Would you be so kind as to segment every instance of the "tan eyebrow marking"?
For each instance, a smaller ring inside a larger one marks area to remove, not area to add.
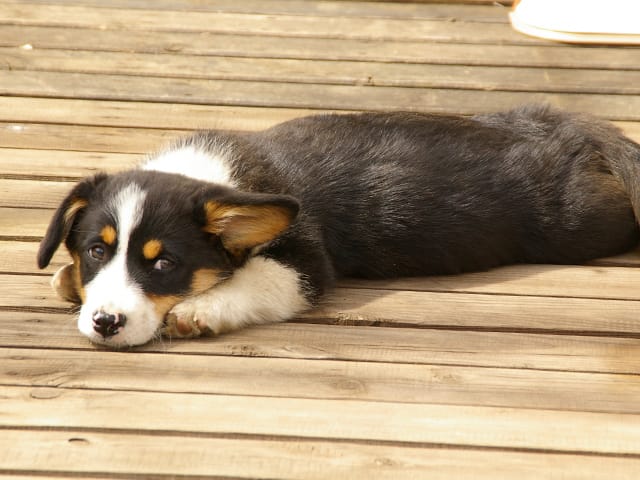
[[[151,260],[155,258],[159,255],[162,250],[162,242],[156,239],[151,239],[146,242],[143,247],[143,254],[146,259]]]
[[[117,237],[116,231],[114,227],[110,225],[105,225],[102,229],[100,233],[100,237],[101,237],[105,244],[112,246],[114,245]]]

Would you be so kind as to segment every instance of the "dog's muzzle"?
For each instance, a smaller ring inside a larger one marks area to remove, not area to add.
[[[113,336],[118,333],[120,328],[124,327],[126,323],[126,315],[119,313],[115,314],[111,314],[101,311],[97,311],[92,315],[93,325],[93,329],[105,339]]]

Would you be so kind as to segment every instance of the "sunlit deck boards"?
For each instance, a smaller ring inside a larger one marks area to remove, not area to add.
[[[344,280],[319,308],[290,323],[256,328],[213,339],[157,343],[125,353],[94,349],[77,332],[68,306],[55,298],[48,285],[50,274],[67,260],[60,252],[46,273],[35,270],[35,251],[54,207],[74,180],[103,168],[111,172],[128,166],[167,140],[193,128],[259,129],[286,119],[318,111],[405,109],[468,114],[538,101],[590,112],[617,122],[633,138],[640,141],[640,49],[577,47],[543,42],[514,33],[507,23],[508,8],[469,1],[462,4],[265,1],[127,0],[0,0],[0,437],[0,474],[8,478],[47,477],[142,477],[471,479],[640,478],[640,257],[634,253],[580,267],[516,266],[473,275],[370,283]]]

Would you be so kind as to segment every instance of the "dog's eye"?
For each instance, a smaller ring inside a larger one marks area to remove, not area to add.
[[[175,264],[174,263],[174,262],[166,258],[158,258],[155,262],[153,266],[153,269],[157,271],[167,271],[173,268]]]
[[[98,244],[99,245],[94,245],[89,248],[88,252],[89,256],[95,260],[99,261],[103,261],[105,258],[106,254],[105,250],[103,246]]]

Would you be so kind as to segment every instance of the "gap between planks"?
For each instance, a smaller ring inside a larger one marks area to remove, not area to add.
[[[398,403],[398,391],[402,392],[401,404],[433,404],[629,414],[640,414],[640,407],[636,401],[640,396],[640,375],[505,368],[482,366],[447,366],[441,365],[255,357],[175,354],[134,355],[130,352],[123,353],[97,350],[72,351],[56,349],[34,349],[0,348],[0,384],[13,386],[167,393],[178,393],[334,400],[365,400],[371,402]]]
[[[341,288],[337,287],[323,297],[316,308],[299,316],[300,321],[354,325],[384,326],[402,328],[410,327],[432,329],[488,331],[504,331],[518,333],[548,333],[572,335],[639,337],[640,333],[637,320],[638,301],[560,297],[544,297],[477,293],[395,291],[385,290]],[[0,308],[4,310],[35,311],[69,311],[69,304],[57,299],[49,284],[49,278],[41,276],[19,275],[0,275]]]
[[[378,442],[400,442],[405,445],[430,443],[455,446],[594,453],[640,457],[640,415],[474,406],[371,402],[359,400],[330,400],[279,398],[250,396],[144,392],[5,386],[3,390],[3,416],[0,424],[10,428],[65,428],[102,429],[106,425],[115,430],[135,430],[139,432],[169,431],[179,433],[199,432],[203,434],[225,433],[288,436],[322,439],[360,440]]]
[[[579,48],[557,43],[537,45],[523,45],[417,42],[402,42],[370,40],[295,38],[289,39],[262,35],[257,43],[254,36],[230,33],[226,34],[211,34],[168,32],[139,32],[127,30],[126,35],[119,31],[85,28],[41,27],[4,25],[0,32],[0,46],[18,48],[28,45],[34,50],[57,49],[79,51],[147,53],[159,55],[170,54],[286,59],[421,63],[455,65],[543,67],[577,69],[581,68],[623,71],[640,69],[638,49],[619,47],[608,48],[583,46]]]
[[[372,362],[424,365],[448,367],[492,367],[503,369],[543,370],[606,374],[640,374],[640,352],[637,339],[540,334],[528,334],[418,329],[382,329],[377,327],[324,325],[308,323],[282,323],[249,328],[214,338],[183,340],[166,339],[133,349],[134,354],[158,354],[254,357]],[[76,317],[70,314],[0,311],[3,329],[0,333],[0,346],[8,348],[59,349],[82,351],[95,351],[96,347],[77,331]]]
[[[4,97],[0,105],[0,140],[4,148],[0,148],[0,155],[3,159],[2,173],[18,174],[24,171],[24,160],[39,166],[49,154],[57,160],[50,162],[50,171],[62,176],[69,168],[68,163],[57,167],[57,162],[63,160],[65,154],[57,151],[71,152],[70,156],[77,155],[81,161],[94,168],[104,164],[90,163],[96,159],[94,153],[115,153],[122,149],[127,153],[145,153],[156,150],[169,140],[195,129],[206,128],[225,130],[253,131],[268,128],[278,123],[307,115],[332,112],[328,110],[296,109],[231,106],[217,106],[67,99],[19,97]],[[630,137],[640,143],[640,122],[613,122]],[[45,174],[47,170],[40,167],[39,174]]]
[[[165,55],[102,52],[98,57],[95,52],[82,51],[0,48],[0,54],[3,58],[0,68],[13,72],[20,70],[32,72],[82,73],[172,78],[300,83],[308,84],[365,85],[380,87],[441,88],[480,90],[523,91],[570,93],[635,94],[640,93],[640,71],[617,71],[613,76],[610,70],[541,68],[502,66],[470,66],[387,63],[286,59],[274,59],[235,57],[221,57],[163,54]]]
[[[125,144],[129,153],[146,153],[160,147],[167,137],[184,135],[194,129],[211,129],[249,131],[265,129],[278,123],[308,115],[336,112],[328,109],[310,109],[174,104],[141,102],[22,97],[4,97],[0,103],[0,137],[3,142],[0,154],[10,162],[11,146],[26,150],[32,150],[30,160],[37,162],[37,155],[44,156],[48,153],[40,150],[76,150],[78,154],[99,151],[94,138],[98,136],[112,138],[112,144],[103,145],[103,153],[117,151],[119,144]],[[640,142],[640,122],[618,122],[614,123],[631,138]],[[7,171],[5,167],[18,168],[14,162],[3,164],[2,171]],[[59,136],[63,137],[67,143],[56,142],[52,139]],[[86,137],[86,147],[79,142]],[[136,149],[133,140],[141,142]],[[51,162],[51,168],[56,169],[56,162]],[[454,114],[454,110],[439,113]],[[151,140],[145,140],[145,136],[151,136]],[[344,110],[339,113],[352,113]],[[133,137],[130,142],[126,136]]]
[[[547,475],[568,480],[584,480],[600,473],[619,480],[635,480],[640,473],[640,462],[635,458],[549,452],[529,452],[508,450],[470,449],[442,445],[402,446],[371,442],[328,441],[270,436],[242,436],[220,435],[195,436],[125,432],[106,432],[80,429],[52,430],[23,430],[3,429],[4,442],[1,457],[5,469],[16,473],[6,480],[23,480],[29,472],[42,479],[43,462],[55,473],[55,478],[77,478],[79,474],[92,478],[102,474],[110,478],[121,475],[133,476],[138,474],[187,478],[262,478],[302,479],[311,480],[369,478],[394,480],[420,478],[427,471],[431,480],[445,480],[466,477],[482,480],[518,479],[525,480],[539,480],[541,468]],[[87,458],[94,460],[87,466]],[[23,449],[28,444],[33,448]]]
[[[41,72],[36,76],[27,71],[10,71],[0,78],[0,93],[8,96],[56,98],[76,98],[88,100],[106,100],[206,105],[211,104],[252,107],[279,107],[324,110],[368,110],[372,111],[391,110],[426,111],[434,113],[453,113],[467,115],[505,110],[524,103],[546,103],[574,111],[582,111],[612,120],[640,121],[640,96],[578,93],[554,93],[511,91],[482,91],[448,88],[433,88],[377,87],[357,85],[318,85],[293,83],[249,81],[154,78],[152,82],[147,78],[123,75]]]
[[[475,0],[457,1],[445,3],[418,1],[404,3],[400,2],[359,1],[355,2],[343,1],[267,0],[244,0],[240,2],[233,0],[211,0],[206,3],[180,0],[154,0],[153,4],[145,0],[73,0],[69,1],[51,0],[29,0],[31,4],[61,5],[134,10],[158,10],[202,12],[215,12],[275,15],[295,15],[327,17],[390,18],[425,19],[446,21],[461,20],[480,22],[503,23],[508,21],[505,14],[508,10],[507,6],[511,4],[510,0],[495,2],[488,0]],[[23,0],[4,0],[4,3],[23,3]]]
[[[114,9],[79,6],[31,4],[27,1],[16,4],[6,4],[0,12],[0,23],[13,25],[36,26],[76,27],[116,30],[179,32],[241,33],[247,35],[266,35],[286,37],[304,37],[367,40],[418,41],[432,40],[441,41],[454,41],[466,43],[491,43],[540,44],[549,43],[515,32],[508,23],[480,23],[478,28],[472,28],[474,22],[428,20],[412,18],[367,18],[330,16],[243,14],[220,12],[200,12],[180,11],[180,22],[176,22],[176,12],[157,10]]]

